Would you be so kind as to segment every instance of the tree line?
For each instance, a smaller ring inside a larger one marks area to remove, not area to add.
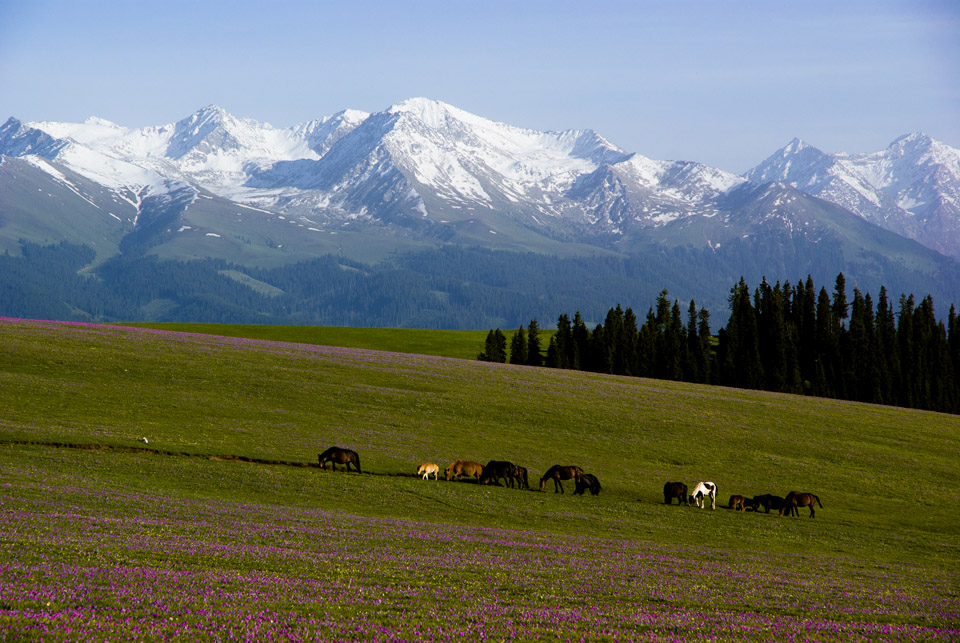
[[[663,289],[641,324],[632,309],[611,308],[602,323],[589,330],[578,311],[572,320],[563,313],[545,348],[536,319],[515,331],[509,341],[499,329],[489,330],[480,360],[562,368],[818,396],[956,413],[960,413],[960,317],[952,304],[945,322],[936,318],[933,299],[929,294],[918,303],[913,295],[901,295],[896,307],[883,286],[876,301],[855,287],[850,301],[843,273],[837,276],[832,293],[817,287],[810,276],[794,285],[789,282],[769,284],[765,278],[752,292],[743,278],[729,291],[729,322],[712,336],[709,312],[691,300],[684,315],[678,300],[671,302]]]

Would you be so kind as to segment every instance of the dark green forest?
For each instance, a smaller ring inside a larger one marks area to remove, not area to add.
[[[945,322],[936,318],[933,298],[928,295],[918,302],[913,295],[901,295],[895,304],[882,286],[876,299],[854,287],[850,301],[843,273],[839,274],[831,293],[821,286],[818,291],[810,275],[804,281],[769,284],[765,279],[752,292],[743,278],[729,291],[730,320],[712,336],[709,312],[691,300],[686,311],[663,290],[641,323],[631,308],[610,308],[604,322],[589,330],[578,311],[572,319],[562,313],[544,354],[536,319],[515,331],[509,341],[499,329],[489,331],[480,360],[563,368],[799,394],[960,413],[960,317],[952,304]]]
[[[66,243],[49,246],[21,243],[22,255],[0,254],[0,316],[98,322],[142,321],[330,325],[334,326],[463,329],[518,325],[530,317],[553,318],[562,310],[578,307],[592,319],[601,319],[610,300],[653,301],[665,280],[694,297],[703,285],[682,267],[691,263],[682,249],[642,257],[589,257],[567,258],[453,246],[401,255],[373,266],[330,255],[271,269],[240,266],[216,259],[184,261],[162,260],[150,255],[119,255],[92,269],[85,268],[96,256],[89,247]],[[239,273],[267,287],[259,289],[230,277]],[[721,291],[724,282],[717,279],[715,291]]]

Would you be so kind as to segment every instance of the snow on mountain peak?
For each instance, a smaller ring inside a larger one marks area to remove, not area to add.
[[[109,128],[119,130],[124,129],[123,127],[109,120],[94,116],[90,116],[82,122],[86,125]]]
[[[785,157],[799,152],[807,147],[808,147],[800,138],[794,137],[789,143],[780,150],[783,157]]]
[[[439,126],[447,117],[452,116],[461,120],[472,115],[441,101],[419,97],[404,100],[389,107],[386,111],[392,114],[412,114],[427,124],[434,127]]]

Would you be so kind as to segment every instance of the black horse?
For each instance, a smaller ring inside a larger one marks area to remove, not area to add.
[[[665,504],[672,504],[673,498],[677,498],[678,504],[679,505],[687,504],[687,499],[688,489],[687,485],[681,482],[668,482],[664,484],[663,492]]]
[[[507,486],[513,488],[514,484],[515,465],[508,461],[502,461],[490,460],[483,468],[483,472],[479,479],[479,484],[489,484],[492,482],[499,485],[499,480],[504,480]]]
[[[331,462],[334,471],[336,471],[336,465],[340,464],[344,465],[344,470],[349,472],[351,464],[356,468],[357,473],[361,473],[359,455],[354,451],[337,447],[331,447],[317,456],[320,468],[325,470],[325,465],[327,461]]]
[[[588,488],[592,496],[598,495],[602,489],[599,480],[594,475],[584,473],[576,483],[575,495],[582,495]]]
[[[752,507],[755,512],[759,511],[761,507],[764,509],[765,513],[770,513],[771,509],[779,511],[783,506],[784,498],[779,496],[768,494],[764,494],[751,498],[746,504]]]

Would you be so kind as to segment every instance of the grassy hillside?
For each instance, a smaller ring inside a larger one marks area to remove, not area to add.
[[[0,623],[17,632],[52,631],[51,640],[67,639],[66,626],[108,639],[131,633],[131,622],[151,637],[216,638],[228,627],[255,637],[388,640],[568,638],[603,640],[662,638],[748,640],[956,640],[960,607],[960,556],[956,551],[960,417],[781,395],[383,352],[94,326],[0,320],[0,514],[0,558],[16,562],[0,569]],[[528,492],[466,483],[425,482],[411,475],[423,460],[445,465],[456,458],[511,460],[530,468],[532,480],[554,463],[576,463],[601,478],[600,496]],[[696,481],[715,480],[724,504],[729,495],[813,491],[822,498],[815,519],[708,510],[662,505],[661,487],[666,480]],[[364,475],[325,472],[307,465],[332,443],[359,451]]]
[[[197,333],[232,337],[319,345],[470,359],[475,359],[482,350],[488,330],[478,331],[365,328],[322,326],[301,326],[192,323],[126,323],[125,326],[191,333]],[[551,331],[542,331],[548,340]],[[511,331],[504,331],[509,335]]]

